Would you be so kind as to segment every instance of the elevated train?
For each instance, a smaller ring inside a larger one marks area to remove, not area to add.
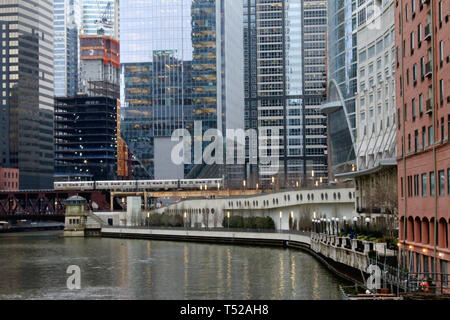
[[[131,191],[129,190],[152,191],[185,190],[214,189],[222,189],[224,185],[224,179],[215,178],[217,179],[190,179],[168,180],[132,180],[110,181],[95,181],[61,182],[54,182],[54,190],[75,190],[79,191],[102,190]]]

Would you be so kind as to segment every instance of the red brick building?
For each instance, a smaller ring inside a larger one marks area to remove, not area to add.
[[[397,106],[397,132],[399,223],[400,255],[402,264],[412,272],[435,272],[450,273],[449,264],[450,259],[449,240],[450,208],[450,77],[450,0],[396,0],[395,11],[397,62],[396,78]]]
[[[12,190],[14,191],[19,190],[19,169],[7,168],[0,167],[0,190]]]

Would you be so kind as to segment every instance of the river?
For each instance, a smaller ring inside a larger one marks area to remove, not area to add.
[[[282,300],[286,299],[305,300],[341,299],[339,288],[340,280],[330,273],[327,268],[310,255],[301,251],[286,249],[244,246],[217,245],[159,241],[98,238],[68,238],[42,233],[38,235],[0,237],[0,299],[154,299],[158,300],[175,299],[224,299],[228,300],[265,299]],[[69,276],[66,272],[70,265],[79,266],[81,273],[81,290],[69,290],[66,283]]]

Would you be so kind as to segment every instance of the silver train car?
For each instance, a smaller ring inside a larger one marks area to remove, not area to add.
[[[224,179],[191,179],[169,180],[132,180],[110,181],[89,181],[67,182],[54,182],[54,189],[63,191],[64,190],[89,191],[90,190],[110,190],[125,191],[144,190],[148,191],[179,190],[197,190],[201,189],[205,190],[218,189],[223,189],[224,185]]]

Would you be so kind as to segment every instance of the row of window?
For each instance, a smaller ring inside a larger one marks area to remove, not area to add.
[[[425,173],[407,176],[407,195],[409,198],[414,197],[427,197],[429,196],[434,197],[436,193],[436,179],[435,172],[431,172],[429,173]],[[438,195],[441,196],[450,195],[450,167],[447,170],[447,180],[446,177],[445,170],[440,170],[437,175],[438,181]],[[401,177],[401,197],[404,198],[403,185],[403,177]]]

